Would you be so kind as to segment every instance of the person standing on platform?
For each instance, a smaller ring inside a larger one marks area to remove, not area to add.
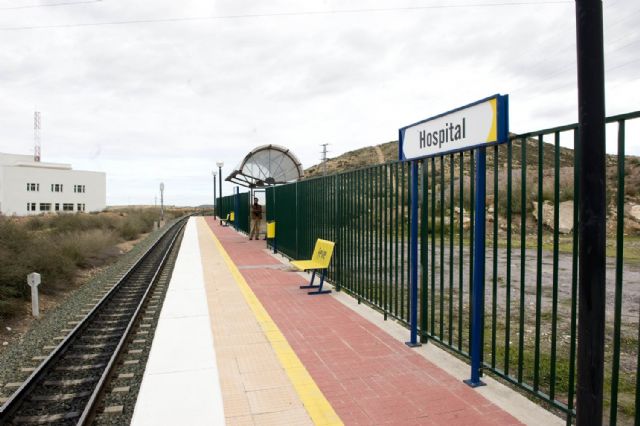
[[[254,198],[254,202],[251,207],[251,219],[252,223],[251,227],[250,238],[248,239],[252,240],[255,236],[256,241],[259,239],[259,234],[261,225],[262,213],[262,206],[258,202],[258,197]]]

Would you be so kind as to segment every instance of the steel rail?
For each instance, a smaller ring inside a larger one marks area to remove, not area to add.
[[[175,224],[164,233],[153,245],[149,247],[135,264],[131,266],[118,282],[111,288],[91,310],[72,330],[58,345],[38,366],[22,384],[5,402],[0,408],[0,425],[4,425],[15,413],[44,376],[53,369],[55,364],[66,352],[76,339],[91,321],[95,318],[97,314],[107,303],[111,298],[127,281],[132,275],[148,258],[153,251],[162,243],[165,236],[182,223],[183,226],[186,219],[182,219]],[[172,246],[170,244],[168,252]]]
[[[95,404],[99,401],[105,385],[108,381],[116,362],[121,355],[124,347],[134,325],[138,320],[142,308],[147,301],[148,296],[166,265],[169,255],[172,251],[180,233],[186,224],[186,220],[181,220],[174,225],[177,229],[161,259],[159,264],[150,282],[140,300],[126,328],[104,370],[76,425],[82,425],[89,424],[95,414]]]

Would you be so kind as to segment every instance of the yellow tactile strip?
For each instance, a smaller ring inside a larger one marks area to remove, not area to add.
[[[206,281],[214,279],[211,275],[219,275],[222,268],[219,259],[223,260],[237,286],[212,286],[212,292],[207,291],[211,312],[214,337],[225,404],[225,416],[231,424],[252,424],[250,416],[256,424],[305,424],[311,419],[315,425],[342,425],[341,421],[289,344],[251,289],[204,219],[198,218],[198,226],[202,255]],[[285,389],[292,387],[304,407],[296,407],[288,404],[290,397]],[[280,371],[284,370],[287,378],[284,383],[278,372],[271,367],[270,356],[276,355]],[[228,413],[225,389],[236,392]],[[234,289],[243,297],[245,303],[239,303],[232,294]],[[241,315],[242,306],[249,308],[252,316]],[[259,332],[255,331],[247,319],[252,317]],[[233,318],[242,319],[242,324],[234,323]],[[233,310],[233,316],[225,315],[225,311]],[[218,253],[212,253],[212,241]],[[245,399],[241,398],[240,388],[244,391]],[[237,336],[241,328],[242,337]],[[286,418],[277,414],[286,414]],[[226,316],[226,321],[220,321]],[[233,419],[228,414],[234,414]]]

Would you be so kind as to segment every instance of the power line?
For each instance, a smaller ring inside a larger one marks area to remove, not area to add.
[[[395,12],[440,9],[483,8],[516,6],[565,5],[573,2],[569,0],[550,0],[538,2],[525,1],[519,2],[504,2],[459,4],[399,7],[377,8],[343,9],[320,11],[285,12],[204,16],[184,17],[155,18],[86,23],[60,24],[29,26],[1,27],[0,31],[20,31],[40,29],[54,29],[120,25],[158,23],[172,23],[215,20],[252,19],[259,18],[315,16],[368,13]]]
[[[629,61],[625,63],[608,68],[604,71],[608,71],[607,72],[619,69],[635,63],[640,61],[640,58],[636,58],[636,59]]]
[[[545,80],[561,75],[570,70],[574,70],[577,65],[573,62],[567,63],[554,71],[541,75],[540,77],[543,81],[533,84],[527,84],[518,86],[510,91],[511,94],[528,91],[532,89],[542,87],[549,83]],[[613,53],[628,47],[634,45],[639,41],[634,40],[628,43],[609,50],[605,52],[605,57],[609,56]],[[628,66],[639,61],[640,61],[640,57],[629,61],[622,64],[607,68],[604,70],[607,72]],[[567,85],[566,83],[559,87],[563,87]],[[569,83],[573,85],[573,82]]]
[[[530,93],[532,88],[540,88],[541,90],[536,90],[537,94],[530,95],[526,98],[530,101],[533,99],[538,99],[547,96],[549,92],[567,88],[568,87],[576,87],[577,83],[575,79],[570,80],[572,81],[562,81],[555,83],[540,82],[532,85],[522,86],[514,90],[510,91],[510,95],[517,93],[524,92],[526,88]],[[627,67],[640,61],[640,58],[636,58],[621,64],[605,68],[606,75],[612,71]],[[543,86],[549,84],[548,90],[542,90]],[[552,75],[559,75],[562,72],[557,72]]]
[[[90,4],[95,3],[102,2],[102,0],[86,0],[84,1],[75,1],[56,3],[45,4],[29,5],[17,6],[5,7],[1,7],[0,10],[11,10],[30,9],[35,8],[54,7],[75,5],[86,4]]]

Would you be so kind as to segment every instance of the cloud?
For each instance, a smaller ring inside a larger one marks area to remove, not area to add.
[[[272,143],[290,147],[307,167],[320,161],[320,143],[330,143],[330,157],[360,147],[395,139],[399,127],[498,92],[511,94],[511,129],[524,132],[577,120],[577,96],[575,86],[575,14],[573,2],[566,5],[458,8],[295,16],[271,16],[138,24],[74,27],[44,30],[0,31],[0,85],[4,102],[0,103],[0,151],[32,153],[34,108],[42,111],[43,156],[47,160],[73,163],[77,167],[108,172],[108,204],[150,202],[161,178],[178,204],[201,204],[210,200],[211,173],[217,160],[225,160],[225,175],[255,146]],[[0,27],[50,25],[193,17],[271,14],[275,13],[389,7],[386,1],[246,1],[153,1],[127,2],[115,0],[88,5],[8,11],[0,16]],[[607,111],[619,113],[637,109],[640,31],[636,27],[637,6],[630,0],[605,3],[605,31],[607,71]],[[407,0],[406,6],[425,5],[421,1]],[[631,152],[640,153],[640,146],[629,145]]]

